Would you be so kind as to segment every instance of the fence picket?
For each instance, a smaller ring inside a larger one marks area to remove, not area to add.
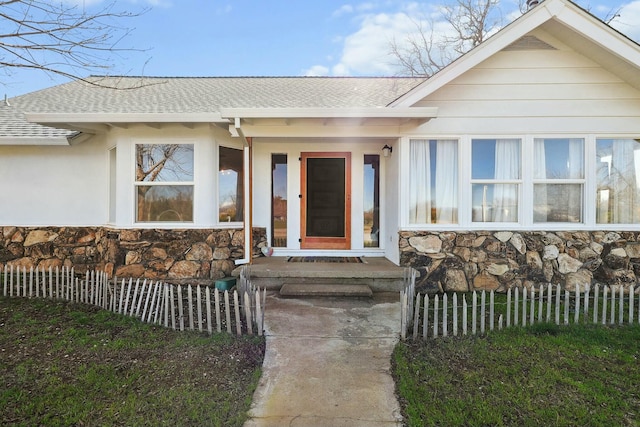
[[[494,320],[495,312],[494,307],[495,305],[494,290],[491,290],[490,293],[490,330],[493,331],[494,329]]]
[[[624,288],[621,284],[619,287],[619,309],[618,324],[621,325],[623,324],[624,318],[623,320],[624,314]]]
[[[197,285],[196,291],[197,297],[197,304],[198,324],[198,329],[201,333],[203,330],[202,315],[201,294],[201,286]]]
[[[535,289],[533,286],[531,289],[530,301],[529,320],[529,325],[533,325],[534,321],[535,311],[535,302],[536,300]]]
[[[463,335],[467,336],[467,327],[468,313],[467,315],[468,308],[466,300],[466,295],[463,295],[463,319],[462,323],[463,331]]]
[[[172,329],[176,331],[176,324],[177,326],[176,320],[175,307],[174,288],[176,287],[172,286],[170,288],[170,302],[171,308],[170,306],[171,314],[171,319]]]
[[[543,307],[544,297],[544,287],[542,284],[540,287],[538,299],[538,307],[537,322],[540,323],[542,322]]]
[[[184,316],[183,298],[182,293],[182,286],[178,284],[178,304],[179,316],[180,330],[183,331],[185,327]]]
[[[189,327],[190,331],[195,329],[194,324],[193,311],[192,286],[188,284],[187,291],[187,295],[189,322]]]
[[[580,285],[576,283],[575,290],[575,305],[574,322],[575,324],[579,323],[580,307],[580,302],[581,298],[580,291]]]
[[[29,290],[28,294],[29,298],[33,297],[33,293],[34,271],[33,265],[31,268],[30,266],[30,271],[29,278],[28,282]]]
[[[424,300],[424,304],[423,327],[423,339],[427,338],[428,331],[429,307],[429,295],[425,294]]]
[[[519,288],[516,287],[514,291],[514,315],[513,324],[514,326],[518,326],[519,316]]]
[[[615,322],[616,304],[616,292],[615,288],[611,285],[610,292],[610,323],[612,326]]]
[[[603,289],[603,299],[602,318],[601,322],[604,326],[606,323],[607,314],[607,310],[608,296],[607,298],[608,292],[608,286],[604,286]]]
[[[456,336],[458,335],[458,304],[457,293],[453,293],[453,299],[452,303],[453,307],[453,335]]]
[[[214,292],[215,309],[216,323],[216,330],[219,334],[221,331],[221,326],[222,326],[221,322],[220,303],[219,290],[215,287]]]
[[[445,294],[443,294],[443,325],[442,329],[443,331],[443,337],[447,337],[448,335],[448,296],[445,292]]]
[[[475,336],[477,331],[477,292],[473,290],[472,299],[472,330],[471,334]]]
[[[414,309],[415,313],[413,321],[413,339],[416,340],[419,332],[418,324],[420,311],[420,297],[419,293],[416,297],[416,299]]]
[[[253,323],[250,298],[248,292],[244,292],[244,296],[245,314],[246,318],[247,330],[249,335],[253,335],[253,326],[252,328]]]
[[[635,287],[632,283],[629,288],[629,302],[628,323],[632,325],[634,318],[634,301]]]
[[[564,323],[565,325],[569,324],[569,291],[565,290],[564,297]]]
[[[408,314],[407,316],[408,306],[408,295],[405,291],[401,291],[401,311],[400,315],[401,327],[401,339],[404,340],[406,339],[406,335],[408,331],[407,320]]]
[[[225,309],[226,319],[226,328],[228,333],[232,333],[231,318],[231,313],[229,297],[229,291],[225,289],[224,294]]]
[[[507,291],[507,297],[506,316],[506,326],[510,328],[511,320],[511,298],[512,290],[510,287]]]
[[[257,331],[259,336],[263,336],[263,320],[262,305],[260,296],[260,291],[256,289],[256,294],[255,298],[256,302],[256,320],[258,331]]]
[[[241,335],[242,331],[242,327],[240,315],[240,306],[239,302],[238,293],[235,289],[233,293],[234,303],[236,326],[237,335]]]
[[[438,320],[439,300],[439,296],[437,293],[434,297],[434,315],[433,320],[434,318],[433,325],[433,338],[437,338],[438,334]]]
[[[211,303],[210,292],[210,288],[211,287],[207,286],[205,292],[206,303],[207,313],[207,325],[208,333],[212,335],[212,328]]]
[[[526,326],[527,324],[527,288],[525,287],[523,288],[522,303],[522,323],[521,321],[522,326]]]
[[[594,291],[593,318],[593,322],[595,325],[598,321],[599,297],[599,284],[596,283],[594,287]]]
[[[486,305],[486,293],[484,289],[481,294],[481,306],[480,327],[480,333],[483,334],[485,333],[485,325]]]

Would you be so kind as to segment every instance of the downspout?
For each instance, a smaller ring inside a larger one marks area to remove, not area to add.
[[[235,260],[235,265],[240,265],[251,264],[252,260],[253,239],[252,226],[252,204],[253,184],[252,179],[253,175],[252,170],[252,138],[244,136],[240,127],[240,118],[235,118],[234,125],[230,125],[230,132],[235,136],[239,136],[243,138],[245,143],[244,156],[244,164],[249,166],[244,169],[244,180],[246,184],[244,194],[244,243],[245,247],[244,254],[244,258]]]

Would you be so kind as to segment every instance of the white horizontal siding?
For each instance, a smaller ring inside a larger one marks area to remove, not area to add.
[[[422,107],[438,107],[438,116],[411,134],[510,133],[631,133],[640,133],[640,92],[625,82],[621,78],[584,56],[561,46],[561,50],[505,51],[500,52],[428,96],[416,105]]]

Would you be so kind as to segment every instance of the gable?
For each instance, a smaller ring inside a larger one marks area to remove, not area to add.
[[[417,107],[439,107],[438,118],[425,126],[430,132],[457,132],[462,126],[465,131],[503,133],[530,131],[559,132],[584,131],[590,128],[601,131],[608,127],[621,133],[628,126],[630,131],[637,131],[637,119],[640,115],[640,91],[601,64],[560,41],[544,30],[537,29],[510,44],[492,56],[414,104]]]
[[[558,47],[539,36],[538,32],[542,32],[556,44],[565,46],[567,51],[571,50],[591,60],[614,74],[634,88],[640,90],[640,45],[620,33],[568,0],[545,0],[472,50],[464,55],[417,87],[395,101],[391,106],[406,107],[414,105],[422,99],[473,69],[479,66],[493,56],[508,51],[551,51]]]

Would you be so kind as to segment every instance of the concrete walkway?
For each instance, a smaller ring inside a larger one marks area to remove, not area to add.
[[[283,299],[273,293],[267,297],[265,320],[266,352],[262,377],[256,391],[245,427],[287,426],[299,427],[306,426],[402,426],[402,419],[390,371],[391,352],[399,337],[400,309],[397,294],[377,294],[370,299],[320,298],[298,299]]]

